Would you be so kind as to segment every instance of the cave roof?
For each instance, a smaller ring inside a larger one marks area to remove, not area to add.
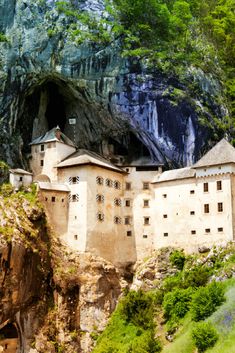
[[[60,131],[60,138],[59,140],[56,136],[56,130],[61,130],[57,127],[54,128],[47,132],[43,135],[33,140],[30,144],[30,145],[34,145],[39,144],[51,142],[60,142],[64,143],[73,147],[75,147],[75,145],[65,134]]]
[[[105,168],[113,170],[120,173],[125,173],[125,171],[111,163],[111,162],[98,154],[94,152],[83,149],[79,149],[78,151],[69,156],[57,165],[58,168],[68,167],[72,166],[81,165],[92,164]]]
[[[235,163],[235,149],[226,139],[222,139],[211,149],[196,163],[193,166],[193,168],[209,167],[210,166],[225,164]]]
[[[186,167],[184,168],[169,170],[164,172],[160,175],[156,176],[153,180],[152,183],[159,183],[163,182],[176,180],[181,179],[191,178],[195,177],[196,171],[196,170],[190,167]]]
[[[25,170],[18,168],[16,169],[10,169],[9,171],[13,174],[18,174],[27,175],[31,175],[33,174]]]

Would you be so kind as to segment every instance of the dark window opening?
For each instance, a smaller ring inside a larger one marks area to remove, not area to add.
[[[40,147],[41,152],[44,152],[45,148],[46,147],[42,144]]]
[[[22,182],[23,181],[23,177],[21,177],[23,176],[19,177],[19,181]]]
[[[149,188],[149,182],[143,182],[143,190],[148,190]]]
[[[222,190],[222,181],[217,181],[217,189],[218,191]]]
[[[74,235],[74,239],[77,240],[78,239],[78,235]]]
[[[168,236],[168,233],[165,233],[163,234],[165,238],[166,237]]]
[[[196,234],[196,230],[191,230],[191,234]]]
[[[221,202],[219,202],[217,206],[218,208],[218,212],[223,212],[223,203]]]
[[[144,234],[143,237],[144,238],[148,238],[148,235]]]
[[[190,211],[190,215],[195,215],[195,211]]]
[[[218,232],[223,232],[223,227],[219,227],[218,230]]]
[[[40,166],[44,166],[44,160],[40,160]]]
[[[126,182],[125,186],[126,190],[131,190],[131,183],[130,182]]]
[[[131,205],[131,200],[127,199],[125,201],[125,205],[126,207],[130,207]]]
[[[204,192],[208,192],[209,190],[209,186],[207,182],[205,183],[203,183],[203,190]]]
[[[190,190],[190,194],[195,194],[195,190]]]
[[[167,198],[167,194],[163,194],[163,196],[162,194],[163,198]]]
[[[132,231],[127,231],[126,235],[127,233],[127,236],[132,236]]]
[[[209,213],[209,204],[204,204],[204,213]]]
[[[150,217],[144,217],[144,225],[149,225],[150,223]]]
[[[144,207],[149,207],[149,200],[144,200]]]
[[[208,229],[205,229],[205,233],[210,233],[210,228],[206,228]]]
[[[54,202],[56,201],[56,199],[53,195],[53,197],[51,197],[51,201]]]

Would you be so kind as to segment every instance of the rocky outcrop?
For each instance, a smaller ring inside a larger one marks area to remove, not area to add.
[[[222,94],[220,85],[213,77],[193,68],[185,68],[185,74],[189,84],[197,85],[199,93],[191,96],[187,87],[173,77],[165,76],[156,69],[148,71],[138,61],[123,59],[120,54],[119,43],[113,43],[107,46],[90,45],[86,42],[77,47],[65,33],[68,19],[62,14],[56,11],[54,0],[18,0],[0,0],[0,30],[5,36],[5,41],[0,42],[0,140],[1,146],[0,157],[12,165],[27,165],[28,144],[32,139],[58,124],[65,133],[81,147],[89,148],[105,154],[112,154],[131,155],[150,154],[153,160],[163,163],[170,163],[176,165],[187,165],[197,159],[205,139],[206,129],[199,124],[199,117],[213,114],[220,117],[226,114],[226,107],[216,104],[217,97]],[[81,7],[102,15],[103,4],[101,0],[75,2]],[[76,124],[71,126],[69,122],[70,117],[76,118]]]
[[[80,254],[71,252],[58,241],[57,237],[51,233],[47,226],[44,213],[36,198],[28,193],[28,200],[19,192],[6,199],[0,198],[0,321],[0,332],[8,323],[15,326],[18,333],[18,353],[44,353],[65,352],[70,353],[81,352],[85,353],[91,351],[95,341],[95,337],[105,328],[108,319],[115,307],[121,292],[121,283],[119,271],[111,264],[100,258],[87,254]]]

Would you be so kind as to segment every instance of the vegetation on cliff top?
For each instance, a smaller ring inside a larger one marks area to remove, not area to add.
[[[221,85],[220,93],[222,90],[227,99],[226,103],[230,110],[223,120],[214,119],[209,121],[204,117],[201,121],[217,133],[219,139],[225,132],[234,140],[235,98],[235,15],[234,11],[235,0],[220,0],[216,1],[206,0],[149,0],[143,1],[119,0],[107,1],[104,13],[98,18],[96,13],[79,10],[75,2],[57,1],[57,11],[62,12],[69,18],[70,22],[67,33],[75,43],[80,44],[85,41],[90,41],[95,46],[106,46],[117,40],[121,43],[123,55],[135,57],[139,60],[144,60],[145,64],[153,69],[157,68],[167,75],[178,77],[188,88],[190,92],[200,96],[200,87],[196,81],[190,73],[190,67],[200,69],[204,72],[216,76]],[[218,103],[222,104],[222,96],[217,96]]]

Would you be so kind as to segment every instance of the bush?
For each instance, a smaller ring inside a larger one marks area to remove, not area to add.
[[[199,353],[204,352],[207,348],[212,347],[213,347],[218,339],[218,334],[217,332],[211,323],[207,322],[201,322],[196,325],[192,332],[192,337],[194,341]]]
[[[177,269],[181,270],[183,269],[186,258],[184,252],[181,250],[176,250],[172,252],[170,256],[170,260],[171,264],[177,267]]]
[[[210,274],[210,270],[206,267],[204,267],[200,265],[195,267],[191,270],[184,273],[184,277],[182,286],[185,288],[191,287],[196,288],[201,286],[205,286],[208,281]]]
[[[130,291],[127,295],[123,300],[121,306],[122,304],[122,314],[127,322],[131,322],[135,325],[146,329],[154,327],[153,314],[153,300],[151,296],[147,294],[140,290],[138,291]]]
[[[170,292],[165,295],[163,303],[164,315],[167,319],[173,319],[173,322],[174,321],[185,316],[190,307],[191,298],[192,298],[193,291],[192,287],[187,289],[175,289],[174,291]]]
[[[158,340],[155,339],[153,334],[154,333],[147,331],[145,333],[140,336],[135,338],[133,342],[129,351],[131,353],[147,353],[145,352],[152,353],[156,353],[161,351],[161,345]]]
[[[162,287],[165,293],[171,291],[176,288],[179,287],[181,287],[182,283],[182,277],[181,273],[179,273],[175,275],[170,277],[166,278],[163,283],[163,287]]]
[[[4,183],[1,187],[1,190],[0,191],[3,197],[8,197],[13,193],[14,189],[12,185],[7,183],[5,185]]]
[[[224,287],[221,283],[213,282],[206,287],[201,288],[196,291],[192,298],[191,308],[193,320],[197,321],[202,320],[210,316],[216,309],[219,306],[225,301],[224,291]]]

